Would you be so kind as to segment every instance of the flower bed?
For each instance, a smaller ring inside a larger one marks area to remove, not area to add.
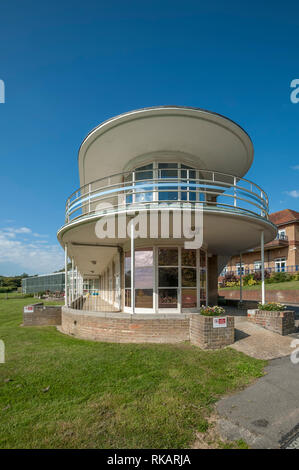
[[[214,307],[206,306],[202,306],[200,309],[200,314],[206,316],[214,316],[225,315],[225,311],[223,307],[219,306],[212,306]]]

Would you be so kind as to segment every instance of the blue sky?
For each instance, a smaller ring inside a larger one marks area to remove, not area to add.
[[[6,102],[0,105],[1,210],[0,225],[0,274],[11,275],[23,272],[34,273],[50,272],[63,266],[63,252],[56,240],[56,231],[63,224],[65,199],[79,186],[77,159],[78,147],[87,133],[103,120],[128,110],[155,105],[173,104],[200,107],[226,115],[243,126],[252,138],[255,148],[254,164],[247,176],[263,187],[270,197],[271,211],[287,208],[299,210],[299,105],[290,102],[290,81],[299,77],[299,2],[258,1],[226,2],[178,1],[174,0],[128,1],[64,1],[11,0],[1,2],[0,35],[0,79],[4,80],[6,88]]]

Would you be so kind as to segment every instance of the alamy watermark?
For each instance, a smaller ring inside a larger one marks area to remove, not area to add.
[[[298,349],[299,343],[299,339],[294,339],[291,343],[291,348],[297,348],[291,353],[290,358],[291,362],[294,364],[298,364],[299,362],[299,347]]]
[[[290,96],[290,99],[293,104],[295,104],[299,103],[299,79],[293,79],[291,82],[290,87],[295,89],[291,92]]]
[[[4,81],[0,79],[0,103],[5,103],[5,85]]]
[[[185,203],[183,208],[178,207],[177,203],[163,204],[148,203],[148,208],[138,209],[135,204],[128,206],[124,209],[123,202],[120,196],[117,209],[111,203],[99,203],[96,207],[95,213],[104,215],[96,222],[95,229],[96,236],[100,239],[111,238],[109,239],[133,238],[154,239],[158,238],[163,239],[185,239],[184,246],[187,249],[192,249],[201,248],[203,241],[203,203],[197,203],[195,207],[190,204]]]

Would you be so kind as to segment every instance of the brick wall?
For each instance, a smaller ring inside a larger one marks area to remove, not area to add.
[[[292,334],[295,330],[295,316],[294,311],[287,311],[287,310],[279,312],[279,311],[252,310],[251,310],[249,310],[247,317],[249,321],[254,323],[264,328],[279,334],[282,335]]]
[[[190,339],[191,343],[198,346],[203,349],[218,349],[234,343],[234,317],[230,316],[227,316],[227,327],[215,328],[213,326],[213,317],[211,317],[200,315],[192,315],[190,319]]]
[[[292,303],[299,303],[299,290],[267,290],[267,286],[265,290],[266,301],[269,302]],[[261,301],[261,289],[257,290],[243,290],[243,300],[252,300]],[[239,300],[240,296],[239,290],[227,290],[219,289],[219,295],[223,296],[227,299],[234,299]]]
[[[189,320],[190,314],[171,315],[147,314],[134,314],[134,316],[126,313],[108,313],[93,313],[88,313],[64,307],[62,309],[62,321],[60,331],[80,338],[106,342],[133,343],[141,343],[145,342],[156,343],[175,343],[189,340]]]
[[[37,303],[24,307],[23,316],[23,326],[38,326],[57,325],[61,325],[61,306],[54,306],[46,305],[45,307],[43,303]],[[29,307],[30,311],[26,312],[25,310]]]

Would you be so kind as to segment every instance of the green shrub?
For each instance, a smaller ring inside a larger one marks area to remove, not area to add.
[[[282,311],[286,309],[286,306],[282,304],[274,302],[269,302],[265,304],[258,303],[258,308],[259,310],[274,311]]]
[[[210,307],[208,306],[202,306],[200,309],[200,314],[206,316],[215,316],[224,315],[225,313],[225,311],[223,307],[217,306]]]
[[[269,279],[267,279],[267,283],[276,283],[291,281],[293,276],[287,273],[283,272],[275,272],[277,273],[273,273]]]

